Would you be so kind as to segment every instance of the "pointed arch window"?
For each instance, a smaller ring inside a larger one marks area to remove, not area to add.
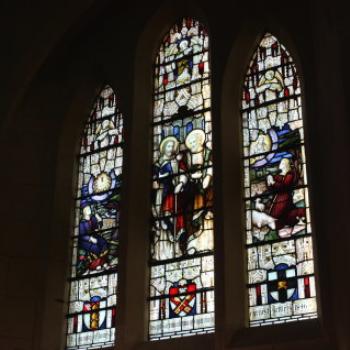
[[[317,317],[316,291],[314,269],[313,244],[311,229],[309,200],[304,143],[304,136],[301,87],[295,64],[287,49],[271,33],[265,33],[252,58],[244,82],[242,107],[244,179],[244,196],[246,216],[246,232],[249,305],[249,316],[250,326],[260,326],[308,319]]]
[[[69,308],[67,318],[68,327],[66,348],[71,350],[82,349],[86,350],[110,347],[115,344],[115,319],[117,300],[118,232],[120,209],[120,195],[123,158],[123,118],[116,104],[116,97],[112,88],[107,85],[100,92],[95,101],[89,118],[85,126],[81,142],[78,158],[79,167],[77,175],[78,181],[75,204],[75,220],[72,241],[73,249],[70,280]]]
[[[161,43],[155,64],[154,91],[154,104],[152,128],[153,132],[152,222],[151,227],[151,236],[149,318],[149,339],[154,340],[212,332],[214,328],[214,261],[213,186],[211,103],[211,93],[209,55],[209,38],[206,28],[194,18],[184,18],[172,27]]]

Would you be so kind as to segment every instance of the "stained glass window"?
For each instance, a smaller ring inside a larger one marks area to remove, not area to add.
[[[213,211],[213,186],[211,103],[210,69],[209,62],[209,38],[206,28],[199,22],[191,18],[185,18],[172,27],[162,41],[155,64],[153,128],[153,166],[151,244],[150,269],[151,269],[149,307],[149,339],[154,340],[212,332],[214,328],[214,265],[213,252],[214,248]]]
[[[244,83],[242,99],[243,147],[245,208],[246,212],[246,232],[250,326],[260,326],[316,318],[317,312],[313,249],[311,230],[309,201],[304,143],[301,87],[295,64],[287,49],[272,35],[267,32],[262,39],[252,58]]]
[[[75,219],[74,230],[72,239],[73,249],[70,283],[69,310],[67,317],[68,328],[67,343],[66,348],[70,350],[82,349],[87,350],[113,346],[115,339],[115,320],[117,300],[116,292],[117,286],[118,246],[118,228],[120,212],[120,196],[123,156],[123,118],[116,105],[116,97],[111,87],[107,86],[102,89],[95,102],[82,136],[79,157],[78,184],[76,194]]]

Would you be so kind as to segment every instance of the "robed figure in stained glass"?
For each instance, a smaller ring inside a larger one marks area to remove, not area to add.
[[[279,230],[287,226],[292,227],[303,218],[305,217],[306,213],[305,208],[297,208],[293,201],[293,190],[298,181],[298,175],[296,169],[291,169],[291,160],[288,158],[282,158],[279,164],[279,173],[273,176],[268,174],[267,181],[268,188],[276,193],[274,197],[269,211],[271,216],[276,219],[276,228]],[[286,236],[280,233],[280,237],[284,237]]]
[[[158,160],[154,165],[154,179],[153,186],[154,190],[153,209],[154,216],[158,219],[154,222],[156,227],[155,237],[154,257],[160,259],[169,259],[179,255],[179,244],[185,232],[185,225],[183,211],[183,201],[184,201],[182,189],[187,182],[187,176],[183,173],[186,169],[179,153],[179,142],[174,136],[168,136],[160,143],[160,155]]]
[[[79,224],[79,238],[78,243],[79,249],[79,253],[77,266],[78,274],[82,274],[89,270],[99,270],[103,265],[107,266],[106,261],[108,250],[108,243],[102,236],[98,234],[98,230],[102,225],[102,218],[97,214],[93,214],[91,207],[86,201],[82,205],[82,218]]]
[[[205,134],[203,130],[199,129],[193,129],[187,136],[185,140],[186,150],[184,157],[186,162],[186,166],[189,176],[189,180],[185,190],[186,194],[186,224],[187,240],[182,246],[182,250],[191,254],[195,248],[195,251],[207,250],[212,249],[212,243],[203,232],[209,229],[207,225],[211,226],[212,212],[213,189],[212,188],[212,153],[205,143]],[[196,242],[196,247],[192,242],[190,250],[187,246],[190,241],[200,236],[202,234],[204,235],[200,241],[204,241],[200,245],[198,238]]]

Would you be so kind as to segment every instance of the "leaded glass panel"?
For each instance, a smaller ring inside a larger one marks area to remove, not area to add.
[[[243,151],[244,179],[244,196],[246,216],[246,231],[249,307],[249,318],[251,327],[317,318],[316,285],[314,271],[313,244],[311,226],[308,184],[307,180],[300,80],[293,60],[286,48],[272,35],[267,32],[260,42],[252,58],[244,83],[242,98]]]
[[[101,91],[95,101],[81,140],[80,153],[78,157],[78,183],[75,204],[75,221],[72,239],[73,253],[71,269],[69,305],[67,319],[68,325],[66,350],[85,350],[105,348],[113,346],[115,342],[115,322],[117,299],[117,279],[120,203],[120,193],[122,181],[123,149],[123,122],[122,115],[116,106],[116,97],[111,87],[106,86]]]
[[[154,80],[153,145],[152,213],[150,266],[151,270],[149,306],[149,339],[154,340],[212,332],[214,328],[214,241],[212,135],[211,110],[211,93],[209,59],[209,38],[206,28],[199,22],[191,18],[185,18],[172,27],[162,42],[156,61]]]

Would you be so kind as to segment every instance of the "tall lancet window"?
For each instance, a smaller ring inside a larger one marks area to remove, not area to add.
[[[214,328],[214,272],[213,189],[212,137],[210,68],[209,61],[209,40],[206,28],[199,22],[191,18],[185,18],[172,27],[162,41],[155,64],[153,128],[153,169],[152,192],[152,212],[150,262],[151,275],[150,280],[149,317],[149,339],[154,340],[212,332]]]
[[[105,86],[101,91],[95,101],[81,140],[80,152],[78,156],[77,185],[75,207],[75,223],[72,240],[73,248],[70,283],[69,309],[67,317],[68,321],[67,349],[82,349],[87,350],[104,348],[113,346],[115,342],[115,327],[118,254],[118,230],[120,211],[120,196],[123,156],[123,118],[116,105],[116,96],[110,86]]]
[[[317,317],[317,308],[314,269],[313,242],[311,232],[309,201],[304,143],[304,135],[302,109],[302,98],[300,82],[293,60],[286,48],[273,36],[267,32],[262,39],[253,56],[244,82],[242,106],[244,178],[244,186],[246,218],[246,235],[248,274],[249,312],[250,326],[261,326],[308,319]]]

